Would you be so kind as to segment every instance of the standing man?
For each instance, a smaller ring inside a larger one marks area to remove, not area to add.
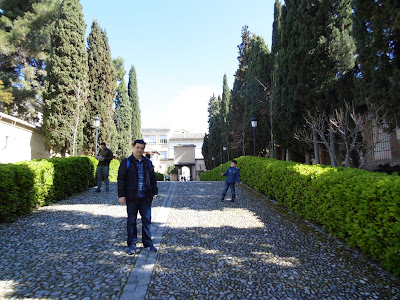
[[[236,160],[232,160],[230,164],[230,166],[226,171],[225,173],[221,173],[220,175],[222,176],[226,176],[225,187],[221,197],[220,201],[224,201],[224,199],[226,195],[229,188],[230,186],[232,194],[232,198],[231,202],[234,202],[236,195],[235,186],[235,182],[240,183],[239,178],[240,177],[239,170],[236,166],[237,166],[237,162]]]
[[[111,150],[106,147],[106,143],[102,142],[100,145],[101,150],[100,148],[98,155],[96,157],[99,161],[96,172],[97,180],[97,187],[96,192],[100,193],[102,184],[102,180],[104,177],[104,181],[106,188],[106,192],[110,191],[109,190],[109,167],[110,163],[113,158],[113,154]]]
[[[127,243],[128,247],[127,252],[130,256],[136,253],[136,243],[138,242],[137,233],[137,213],[140,213],[142,221],[142,240],[143,246],[153,252],[157,251],[153,244],[151,237],[151,208],[152,202],[157,196],[158,192],[157,181],[153,166],[150,160],[143,156],[146,143],[142,140],[135,140],[132,149],[133,154],[129,157],[122,160],[118,172],[118,200],[120,204],[127,206]]]

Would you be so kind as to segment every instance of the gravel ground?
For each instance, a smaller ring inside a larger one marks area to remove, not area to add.
[[[153,222],[157,224],[157,216],[171,183],[176,185],[166,227],[151,280],[147,292],[146,299],[400,299],[400,279],[394,278],[356,251],[352,250],[315,227],[305,222],[244,186],[239,186],[239,197],[235,203],[218,201],[224,182],[163,182],[159,184],[160,195],[153,204]],[[126,210],[116,202],[116,184],[112,182],[110,192],[97,194],[93,189],[41,209],[12,223],[0,224],[0,299],[119,299],[138,258],[125,255],[126,237],[125,227]]]
[[[152,281],[149,286],[147,299],[400,299],[400,280],[392,277],[357,252],[352,250],[315,227],[303,221],[286,210],[277,206],[258,194],[243,186],[239,186],[239,198],[233,204],[229,201],[219,202],[219,198],[224,186],[223,182],[191,182],[178,184],[170,210],[167,227],[158,256]]]
[[[0,299],[118,299],[137,258],[125,254],[126,242],[126,208],[118,204],[117,197],[116,183],[110,183],[110,192],[95,193],[92,189],[51,205],[39,209],[30,215],[19,218],[13,223],[0,224]],[[163,197],[168,187],[164,184],[160,184],[160,196],[153,204],[153,216],[156,215]],[[141,235],[141,224],[139,220],[138,231]]]

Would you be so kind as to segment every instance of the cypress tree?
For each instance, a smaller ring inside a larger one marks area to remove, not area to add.
[[[128,93],[132,108],[132,126],[131,124],[132,138],[133,140],[142,138],[141,129],[141,116],[139,102],[138,91],[137,84],[136,71],[134,66],[131,66],[131,68],[129,72]]]
[[[364,104],[367,100],[377,108],[384,106],[382,112],[387,113],[388,121],[391,121],[392,125],[398,125],[400,118],[400,110],[398,93],[400,89],[400,5],[399,1],[389,1],[383,0],[371,1],[353,0],[354,18],[353,34],[357,48],[357,71],[356,75],[357,99],[360,104]]]
[[[115,109],[115,122],[116,128],[115,149],[115,153],[118,157],[123,158],[129,156],[131,153],[131,142],[132,138],[131,136],[132,114],[132,106],[129,100],[128,91],[125,81],[124,77],[126,72],[123,65],[124,63],[123,58],[119,57],[113,60],[113,63],[117,77],[118,84],[116,88]]]
[[[229,149],[230,148],[229,143],[229,127],[228,118],[230,102],[230,92],[227,80],[227,78],[226,74],[224,74],[223,79],[223,90],[220,108],[221,133],[221,139],[222,143],[226,145]],[[227,151],[228,155],[228,161],[229,159],[229,150]]]
[[[83,137],[83,129],[82,116],[84,112],[87,94],[87,75],[88,71],[87,58],[87,54],[85,48],[85,24],[83,18],[81,3],[77,0],[64,0],[60,9],[60,16],[56,23],[56,28],[53,33],[51,41],[51,54],[47,64],[47,88],[44,96],[43,119],[43,127],[45,143],[47,148],[63,155],[67,153],[73,154],[75,150],[81,148]]]
[[[89,109],[86,118],[85,134],[87,150],[90,152],[94,150],[95,136],[94,129],[92,125],[94,116],[98,115],[101,120],[101,124],[99,128],[98,138],[98,142],[106,142],[109,146],[112,141],[112,137],[111,133],[114,125],[114,118],[113,101],[115,94],[116,77],[111,57],[110,49],[106,32],[100,28],[96,20],[94,20],[87,41],[88,46],[87,50],[88,54],[89,76]]]
[[[271,91],[270,86],[271,82],[270,78],[271,74],[271,57],[270,52],[262,37],[254,35],[252,41],[251,54],[249,58],[248,67],[246,74],[245,105],[243,124],[246,124],[245,131],[247,136],[252,137],[246,142],[247,153],[253,153],[253,137],[252,128],[250,125],[250,121],[253,117],[257,117],[258,123],[256,130],[256,151],[265,155],[270,141],[270,135],[265,133],[270,131],[270,108],[269,104]]]
[[[222,151],[221,132],[220,109],[221,101],[220,97],[216,98],[214,94],[210,99],[208,105],[208,114],[209,112],[208,121],[209,125],[208,144],[208,152],[209,158],[214,157],[216,163],[223,163]]]
[[[246,73],[248,68],[248,64],[251,53],[252,38],[253,34],[249,31],[247,26],[242,27],[242,41],[240,45],[238,45],[239,53],[238,59],[239,63],[235,76],[233,87],[231,93],[231,98],[228,116],[228,120],[230,127],[231,134],[230,135],[231,144],[230,153],[231,157],[237,157],[242,155],[246,155],[246,150],[245,145],[247,141],[247,138],[245,134],[246,129],[249,124],[243,117],[245,112],[245,105]]]
[[[346,94],[338,92],[339,87],[343,85],[347,75],[351,72],[354,65],[354,45],[350,36],[351,20],[351,10],[348,0],[324,1],[300,0],[286,1],[286,5],[282,11],[282,34],[279,42],[278,57],[275,62],[277,71],[274,81],[276,85],[274,93],[276,97],[275,106],[280,108],[275,123],[278,143],[298,153],[299,157],[307,150],[312,149],[294,140],[293,131],[304,126],[304,120],[303,115],[305,110],[311,111],[312,115],[317,115],[323,112],[329,114],[344,103],[345,98],[350,96]]]

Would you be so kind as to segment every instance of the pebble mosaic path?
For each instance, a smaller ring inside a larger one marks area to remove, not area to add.
[[[159,182],[159,197],[154,201],[152,213],[154,242],[159,251],[153,254],[144,249],[134,256],[129,256],[125,253],[126,241],[126,208],[118,204],[116,198],[116,183],[111,183],[109,192],[95,193],[92,189],[36,211],[11,223],[0,224],[0,299],[245,299],[400,299],[400,279],[391,276],[361,254],[329,236],[317,227],[304,221],[244,186],[238,188],[238,198],[234,203],[218,201],[224,182]]]

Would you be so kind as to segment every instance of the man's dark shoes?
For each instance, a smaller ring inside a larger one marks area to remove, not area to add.
[[[100,193],[100,189],[96,189],[95,191],[96,193]]]
[[[151,245],[149,248],[149,251],[152,252],[157,252],[157,249],[153,246],[155,245]]]
[[[229,202],[233,202],[232,203],[236,201],[233,199]]]
[[[109,188],[106,188],[106,192],[109,192]]]
[[[132,245],[128,247],[127,252],[128,255],[134,255],[136,252],[136,246],[137,245],[133,244]]]

